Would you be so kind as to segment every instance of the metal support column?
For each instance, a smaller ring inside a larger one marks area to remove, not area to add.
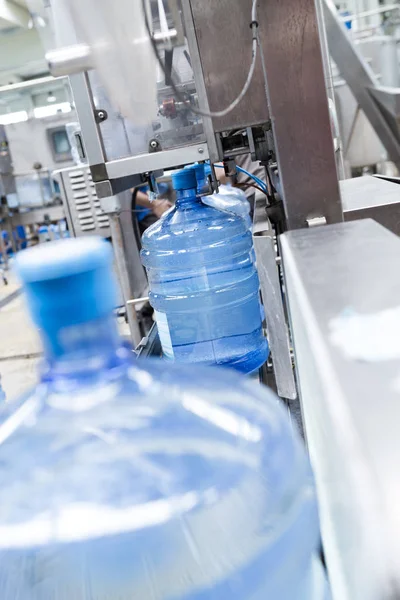
[[[288,229],[305,228],[311,219],[322,218],[328,223],[342,222],[343,218],[330,122],[324,71],[318,25],[318,16],[314,0],[269,0],[265,7],[265,17],[260,20],[260,34],[262,38],[267,74],[270,116],[271,114]]]
[[[277,262],[274,231],[265,213],[265,201],[260,198],[255,202],[253,226],[253,241],[257,259],[257,266],[267,325],[268,337],[273,363],[277,392],[282,399],[293,400],[297,398],[297,393],[293,370],[288,331],[282,293],[279,269]]]
[[[200,55],[193,18],[192,9],[190,4],[190,0],[182,0],[182,8],[183,18],[185,26],[191,62],[196,83],[196,88],[200,106],[208,112],[210,109],[206,89]],[[204,132],[206,136],[209,155],[211,162],[217,162],[221,157],[219,156],[212,119],[204,116],[202,119],[203,123]]]
[[[0,255],[2,259],[3,264],[3,268],[4,270],[8,270],[8,263],[9,263],[6,245],[2,234],[1,223],[0,225]]]
[[[104,165],[107,159],[98,123],[95,118],[95,107],[88,77],[86,72],[72,75],[69,78],[70,85],[72,90],[75,105],[78,116],[86,151],[88,155],[88,160],[92,170],[92,174],[98,175],[96,168],[101,170],[101,177],[96,180],[107,179],[107,175]],[[95,175],[92,180],[96,181]]]
[[[109,215],[110,221],[110,226],[114,251],[116,266],[126,309],[127,318],[130,329],[133,346],[136,347],[140,342],[142,337],[138,322],[135,306],[128,302],[132,297],[132,292],[125,258],[122,231],[118,213],[114,213]]]

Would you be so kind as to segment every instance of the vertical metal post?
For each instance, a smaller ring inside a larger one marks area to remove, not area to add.
[[[339,179],[342,180],[346,178],[344,164],[342,145],[337,113],[332,71],[326,29],[324,19],[322,3],[323,0],[316,0],[316,7],[319,33],[320,37],[323,65],[325,77],[326,88],[329,101],[329,107],[330,115],[333,127],[333,132],[334,140],[337,139],[337,147],[335,146],[335,151],[336,163]]]
[[[276,254],[274,244],[273,230],[269,229],[252,237],[257,258],[257,267],[265,310],[268,330],[268,340],[270,345],[278,394],[281,398],[292,400],[297,399],[297,393],[292,364],[288,331],[282,298],[282,293],[278,269],[276,262]]]
[[[3,260],[4,270],[8,270],[8,256],[6,247],[2,233],[2,227],[0,223],[0,253],[2,257]]]
[[[200,106],[208,112],[210,110],[208,100],[199,50],[197,40],[190,0],[182,0],[182,9],[191,62],[196,84],[196,88]],[[211,163],[216,162],[222,158],[219,155],[212,119],[204,116],[202,118],[204,131],[209,151],[209,156]]]
[[[9,236],[11,247],[14,254],[16,254],[18,249],[14,235],[13,225],[11,217],[7,216],[5,221],[5,225]]]
[[[45,198],[43,186],[43,182],[41,176],[41,172],[39,169],[36,174],[37,174],[38,182],[39,189],[41,198],[41,204],[44,208],[45,204]]]
[[[283,191],[285,212],[289,229],[306,227],[310,219],[323,217],[327,223],[339,222],[343,219],[326,90],[324,69],[318,25],[318,14],[314,0],[268,0],[260,11],[259,21],[266,66],[270,114],[272,121],[278,164]]]
[[[120,206],[119,219],[123,240],[124,255],[130,283],[131,292],[130,299],[139,298],[147,295],[148,285],[146,274],[140,259],[140,249],[138,242],[137,235],[140,236],[140,232],[135,233],[132,217],[132,194],[130,190],[117,194]]]
[[[81,73],[69,76],[70,84],[79,121],[89,163],[91,168],[103,165],[106,161],[106,155],[99,126],[95,118],[95,108],[89,80],[87,73]],[[105,172],[104,179],[107,179]]]
[[[140,342],[142,338],[137,317],[135,306],[126,302],[132,299],[132,293],[129,276],[125,260],[125,259],[122,231],[118,213],[113,213],[109,215],[110,223],[110,227],[117,270],[126,309],[127,318],[130,329],[133,346],[136,347]]]

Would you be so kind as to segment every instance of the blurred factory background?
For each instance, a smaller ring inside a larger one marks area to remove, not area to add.
[[[49,74],[40,31],[47,29],[42,17],[31,12],[24,0],[2,0],[0,11],[0,107],[1,167],[3,184],[9,207],[20,211],[59,204],[59,187],[52,175],[54,170],[74,165],[66,124],[77,122],[72,96],[67,77],[54,78]],[[335,4],[348,29],[348,34],[372,69],[381,86],[400,87],[399,55],[400,27],[400,4],[381,0],[354,0]],[[344,166],[341,178],[377,173],[396,175],[397,169],[388,159],[386,150],[335,63],[331,60],[334,97],[336,101],[337,124]],[[34,213],[31,218],[25,218],[24,223],[41,225],[45,214]],[[53,223],[63,218],[62,209],[46,215]]]
[[[85,168],[83,141],[68,76],[52,77],[44,52],[52,45],[49,36],[55,35],[43,10],[34,12],[35,0],[3,0],[0,4],[0,254],[0,265],[4,286],[0,283],[0,294],[7,295],[6,285],[14,277],[8,273],[9,258],[22,247],[62,237],[94,233],[107,237],[111,236],[109,216],[103,213],[95,189],[90,168]],[[329,64],[325,65],[327,90],[330,98],[331,121],[337,159],[338,175],[340,180],[378,174],[391,178],[398,176],[398,169],[387,153],[388,144],[379,133],[381,123],[371,125],[371,114],[366,115],[361,97],[366,83],[354,67],[345,72],[335,62],[340,41],[336,44],[332,28],[325,22],[329,46]],[[351,0],[335,4],[338,18],[346,25],[349,42],[360,51],[377,84],[394,90],[400,87],[400,3],[386,0]],[[152,132],[134,127],[113,109],[92,71],[89,75],[96,105],[108,111],[108,118],[100,125],[109,161],[148,151],[148,140],[153,136]],[[182,135],[201,136],[202,127],[195,118],[189,122],[184,122],[169,113],[168,94],[158,117],[161,134],[154,135],[156,145],[161,140],[169,148],[186,142]],[[131,288],[137,297],[146,296],[146,279],[140,266],[129,219],[121,212],[121,226],[129,229],[125,241]],[[173,63],[182,81],[190,81],[192,77],[191,65],[182,50],[176,49]],[[361,197],[373,190],[370,177],[365,188],[356,188]],[[130,194],[125,191],[125,203],[130,206]],[[77,204],[90,210],[77,212]],[[327,18],[328,12],[321,11],[321,18]]]
[[[120,293],[113,314],[138,356],[175,356],[172,350],[207,348],[215,359],[218,349],[228,347],[236,357],[238,339],[256,332],[271,353],[255,376],[278,392],[292,418],[303,423],[320,495],[324,549],[336,600],[399,598],[397,512],[380,508],[392,505],[398,489],[398,394],[400,251],[400,1],[375,0],[118,0],[0,0],[0,338],[0,373],[6,398],[14,398],[37,380],[36,366],[43,353],[36,330],[28,320],[12,262],[20,249],[65,237],[100,236],[112,242]],[[168,224],[186,193],[203,210],[223,187],[241,193],[247,227],[240,223],[238,238],[253,244],[244,261],[239,260],[229,219],[235,211],[222,208],[226,224],[208,226],[204,218],[183,216],[172,236]],[[230,305],[239,303],[234,283],[247,268],[250,274],[241,286],[256,302],[231,314]],[[146,237],[143,215],[160,228],[153,246]],[[195,298],[196,308],[177,310],[171,304]],[[204,257],[209,248],[229,253],[211,256],[209,272]],[[152,301],[164,294],[168,300],[163,307]],[[349,340],[350,321],[357,332]],[[247,281],[258,281],[248,293]],[[157,256],[153,267],[146,257]],[[246,346],[242,358],[252,354]]]
[[[46,28],[42,17],[30,12],[24,0],[3,0],[0,10],[0,123],[2,174],[7,175],[11,171],[14,183],[9,178],[5,190],[9,206],[20,210],[57,203],[60,191],[52,176],[52,171],[74,165],[69,141],[65,125],[78,121],[67,77],[54,78],[50,75],[44,53],[40,30]],[[379,81],[380,85],[400,87],[399,55],[400,25],[400,4],[381,0],[353,0],[335,4],[348,28],[348,34],[359,49]],[[335,98],[344,168],[342,178],[374,173],[396,175],[396,168],[388,159],[387,152],[339,70],[332,60],[333,93]],[[24,220],[40,223],[44,215],[35,213],[32,219]],[[62,217],[62,210],[49,215],[52,222]]]

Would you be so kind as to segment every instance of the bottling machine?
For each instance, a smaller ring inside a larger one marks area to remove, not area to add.
[[[266,194],[257,197],[253,235],[278,395],[289,403],[300,396],[305,433],[317,480],[325,555],[335,600],[393,599],[400,597],[398,560],[397,469],[400,447],[397,431],[400,384],[398,374],[400,310],[398,306],[400,241],[378,221],[395,231],[399,225],[397,184],[376,179],[363,180],[361,197],[351,182],[337,182],[341,169],[341,147],[337,136],[327,40],[334,43],[334,58],[394,163],[400,164],[396,90],[380,89],[361,57],[348,43],[348,37],[331,0],[217,0],[187,0],[163,2],[71,0],[68,11],[59,1],[53,19],[74,33],[46,55],[54,76],[69,75],[81,128],[77,141],[86,163],[84,179],[90,176],[98,205],[113,239],[134,342],[140,338],[135,315],[132,251],[127,262],[126,243],[120,231],[124,192],[146,182],[155,195],[161,173],[198,161],[223,162],[227,174],[235,176],[237,158],[247,154],[265,168]],[[210,192],[219,186],[213,169],[209,180]],[[122,142],[113,146],[116,131]],[[85,232],[99,233],[97,226]]]

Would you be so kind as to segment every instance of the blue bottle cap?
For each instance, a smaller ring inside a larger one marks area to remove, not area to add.
[[[203,181],[205,178],[205,164],[203,163],[195,163],[193,166],[193,170],[195,171],[196,175],[198,181]]]
[[[59,240],[22,251],[17,255],[16,263],[17,271],[24,285],[29,307],[34,321],[38,327],[51,333],[62,328],[102,318],[112,311],[116,303],[116,288],[112,270],[113,254],[111,244],[98,237]]]
[[[192,169],[195,171],[197,180],[199,181],[203,181],[206,177],[207,175],[211,173],[211,168],[210,166],[205,164],[206,163],[194,163],[184,167],[185,171],[187,169]]]
[[[191,168],[184,169],[174,172],[172,175],[172,183],[175,190],[197,189],[197,182],[196,173],[193,167]]]

